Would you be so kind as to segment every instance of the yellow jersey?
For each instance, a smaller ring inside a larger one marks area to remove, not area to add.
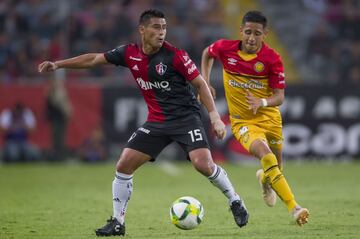
[[[278,107],[261,107],[255,115],[250,109],[245,97],[247,89],[256,97],[261,98],[268,98],[273,94],[272,89],[276,88],[281,89],[285,89],[285,81],[283,64],[280,55],[264,43],[258,53],[254,54],[246,54],[240,51],[241,40],[227,40],[221,39],[210,45],[208,52],[211,57],[218,58],[221,62],[223,66],[223,80],[226,98],[231,118],[238,119],[244,122],[263,123],[268,122],[270,123],[281,124],[281,115]]]

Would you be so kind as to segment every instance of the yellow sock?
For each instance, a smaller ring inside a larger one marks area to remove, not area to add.
[[[274,154],[270,153],[261,158],[261,162],[262,166],[265,173],[265,178],[268,178],[270,184],[274,190],[285,204],[290,213],[297,204],[292,193],[290,188],[285,178],[282,174],[277,164],[277,160]]]

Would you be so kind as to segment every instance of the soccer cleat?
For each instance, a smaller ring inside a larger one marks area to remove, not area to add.
[[[296,206],[291,213],[296,222],[299,226],[302,226],[308,222],[309,214],[310,216],[308,209],[300,207],[301,206]]]
[[[245,206],[244,202],[241,200],[236,200],[231,203],[230,208],[234,217],[234,219],[236,223],[239,227],[242,227],[246,225],[248,221],[249,215]]]
[[[277,196],[275,192],[272,188],[270,184],[267,182],[263,183],[263,179],[262,181],[263,175],[264,173],[262,169],[259,169],[256,173],[256,178],[257,176],[260,185],[262,189],[262,193],[264,202],[270,207],[272,207],[276,204]]]
[[[120,224],[120,223],[116,218],[112,217],[111,216],[109,220],[107,220],[107,224],[103,227],[96,230],[95,229],[96,235],[97,236],[117,236],[115,235],[124,236],[125,234],[125,224]]]

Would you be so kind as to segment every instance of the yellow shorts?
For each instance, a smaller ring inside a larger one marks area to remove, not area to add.
[[[250,147],[253,142],[257,139],[262,140],[268,144],[271,149],[281,150],[283,141],[282,132],[282,128],[281,124],[279,125],[272,124],[266,123],[253,123],[249,122],[245,123],[237,120],[231,119],[232,127],[232,132],[235,137],[248,152],[250,152]]]

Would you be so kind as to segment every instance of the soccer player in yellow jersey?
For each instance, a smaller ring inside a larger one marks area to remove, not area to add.
[[[264,200],[268,206],[274,206],[276,202],[276,194],[280,197],[297,223],[301,226],[308,222],[309,211],[298,204],[282,172],[282,120],[279,107],[284,102],[284,92],[285,84],[283,64],[280,55],[263,42],[267,32],[267,19],[260,11],[248,11],[243,18],[240,30],[242,40],[229,40],[221,39],[204,49],[202,57],[202,74],[209,86],[215,99],[215,91],[210,84],[210,75],[214,58],[218,58],[223,66],[223,80],[233,133],[236,138],[249,152],[260,160],[262,167],[256,174],[262,187]]]

